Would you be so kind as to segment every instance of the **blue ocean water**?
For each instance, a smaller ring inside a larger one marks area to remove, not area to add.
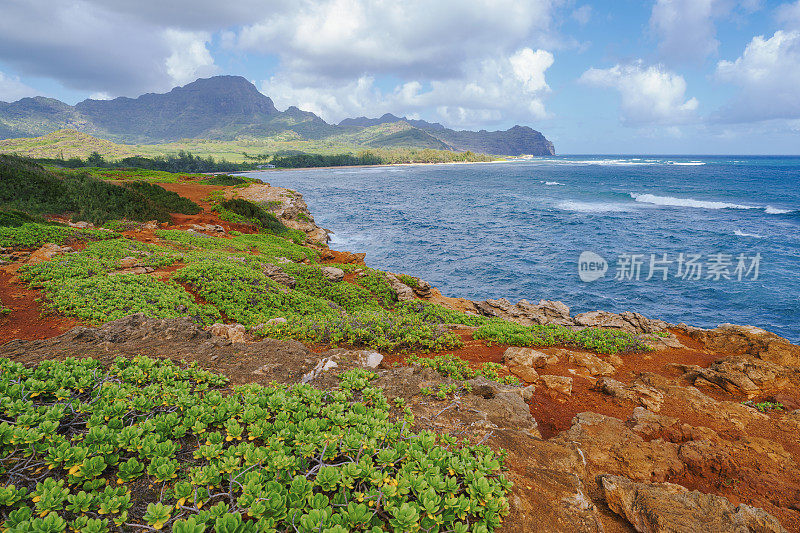
[[[465,164],[278,171],[250,174],[274,185],[295,189],[303,194],[318,224],[335,232],[331,248],[366,253],[368,266],[416,275],[439,287],[443,294],[477,299],[496,298],[561,300],[571,307],[573,314],[589,310],[636,311],[652,317],[710,328],[725,322],[757,325],[800,342],[800,157],[728,157],[566,156],[487,164]],[[583,251],[595,252],[609,264],[605,275],[592,283],[580,280],[578,258]]]

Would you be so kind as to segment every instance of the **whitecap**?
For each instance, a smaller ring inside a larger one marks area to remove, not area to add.
[[[768,205],[764,209],[766,214],[787,214],[792,212],[792,210],[776,208]]]
[[[715,201],[699,200],[691,198],[680,198],[668,196],[661,196],[650,194],[646,194],[628,193],[637,202],[647,203],[661,206],[680,207],[702,208],[709,209],[757,209],[757,206],[746,205]]]
[[[734,231],[734,235],[742,237],[763,238],[763,236],[758,234],[750,233],[743,232],[737,229]]]
[[[624,204],[614,203],[592,202],[585,202],[570,200],[557,203],[556,207],[561,210],[577,212],[590,213],[617,212],[622,212],[631,211],[631,207]]]
[[[543,183],[546,185],[550,186],[555,185],[563,185],[565,184],[555,181],[545,181],[541,183]]]

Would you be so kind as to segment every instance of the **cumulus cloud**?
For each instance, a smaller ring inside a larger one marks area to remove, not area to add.
[[[789,31],[779,30],[774,33],[772,37],[755,36],[746,47],[741,56],[732,61],[724,60],[717,63],[716,76],[718,80],[739,86],[740,94],[731,102],[714,115],[715,120],[721,122],[745,122],[775,119],[793,119],[800,118],[800,53],[800,31],[793,30]]]
[[[21,82],[19,78],[15,76],[10,76],[0,71],[0,101],[11,102],[18,100],[24,97],[34,96],[39,93],[34,89]]]
[[[640,60],[631,64],[619,65],[605,69],[592,68],[583,73],[579,81],[588,85],[617,89],[621,98],[621,119],[624,125],[639,127],[649,125],[674,125],[689,122],[695,119],[698,102],[696,98],[687,98],[686,93],[687,86],[683,77],[668,70],[662,65],[645,66]]]
[[[212,38],[205,32],[190,32],[170,28],[165,31],[164,36],[172,53],[165,60],[167,72],[175,83],[184,84],[192,81],[200,77],[206,77],[215,74],[217,69],[213,59],[205,44]]]
[[[435,116],[426,113],[427,118],[439,120],[455,127],[475,127],[500,122],[512,115],[521,119],[536,120],[547,116],[543,99],[550,90],[545,78],[546,71],[554,62],[553,56],[549,51],[523,48],[502,59],[484,59],[464,66],[464,74],[461,78],[438,80],[413,80],[398,84],[389,90],[381,90],[376,84],[374,77],[365,75],[353,80],[320,80],[302,75],[296,76],[286,73],[276,75],[261,84],[262,92],[271,96],[279,108],[295,104],[301,108],[312,111],[329,121],[336,122],[346,117],[361,115],[377,116],[388,111],[416,114],[426,111],[433,112]]]
[[[471,58],[503,55],[524,45],[544,45],[553,40],[551,27],[553,0],[533,0],[526,2],[511,0],[477,0],[473,2],[412,0],[397,2],[361,0],[300,0],[291,11],[271,14],[258,22],[244,27],[237,36],[236,46],[244,51],[279,54],[285,68],[295,71],[306,71],[334,78],[353,79],[365,73],[376,75],[387,73],[403,76],[455,77],[461,73],[461,67]]]
[[[22,75],[46,77],[56,79],[68,88],[119,95],[137,95],[143,92],[169,89],[177,83],[188,81],[194,71],[199,74],[213,72],[213,61],[205,46],[210,34],[168,28],[142,21],[123,11],[115,11],[103,5],[86,0],[67,2],[51,2],[44,0],[30,0],[25,2],[5,3],[0,21],[0,57]]]

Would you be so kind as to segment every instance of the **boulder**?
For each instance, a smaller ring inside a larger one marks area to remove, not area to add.
[[[504,298],[495,300],[487,300],[480,302],[474,302],[476,310],[484,316],[497,317],[517,322],[523,325],[557,324],[571,326],[574,322],[569,315],[569,308],[563,302],[542,300],[536,305],[531,304],[526,300],[520,300],[516,305]]]
[[[321,271],[323,276],[330,281],[335,282],[341,282],[344,278],[344,271],[339,268],[328,266],[322,266]]]
[[[141,259],[136,257],[131,256],[127,256],[119,260],[117,266],[122,269],[126,269],[141,266]]]
[[[600,481],[606,501],[613,512],[625,518],[638,532],[657,533],[692,532],[719,533],[736,532],[785,533],[785,530],[775,518],[761,509],[742,504],[736,506],[724,497],[689,490],[679,485],[668,483],[636,483],[622,476],[610,475],[601,475]]]
[[[709,330],[684,326],[683,331],[692,338],[705,344],[709,350],[731,354],[746,355],[765,360],[779,365],[791,367],[796,369],[800,368],[800,345],[793,344],[786,339],[768,331],[752,326],[745,326],[729,324],[722,324],[716,328]]]
[[[236,323],[237,324],[229,324],[215,323],[209,328],[212,335],[229,339],[232,342],[246,342],[245,333],[246,329],[244,325]]]
[[[266,276],[280,284],[290,288],[294,288],[296,284],[295,278],[286,273],[281,267],[273,264],[265,264],[262,269],[262,271]]]
[[[392,288],[397,294],[399,301],[411,301],[415,299],[415,294],[412,288],[400,281],[394,274],[386,273],[386,278]]]
[[[517,347],[513,346],[506,349],[502,358],[502,362],[511,367],[521,367],[542,368],[548,365],[558,363],[558,357],[554,355],[550,355],[532,348],[524,347]]]
[[[599,327],[612,329],[616,329],[636,334],[650,334],[663,331],[670,325],[662,320],[649,319],[638,313],[632,312],[624,312],[619,314],[603,311],[592,311],[580,314],[574,316],[574,322],[580,325],[588,327]]]
[[[48,243],[43,245],[38,249],[30,254],[27,258],[26,263],[29,264],[37,264],[43,262],[52,260],[55,256],[74,251],[73,248],[52,243]]]
[[[570,352],[569,359],[570,362],[585,369],[593,376],[607,376],[613,374],[616,370],[613,365],[594,355],[582,352]]]
[[[680,445],[660,439],[647,441],[641,436],[629,429],[621,419],[590,412],[583,412],[575,416],[569,429],[562,432],[551,440],[558,443],[574,443],[583,451],[588,470],[587,478],[593,478],[594,474],[614,472],[641,481],[663,481],[684,471],[684,466],[679,457]]]
[[[664,398],[664,394],[655,388],[644,383],[638,380],[631,384],[626,384],[611,378],[604,377],[598,380],[594,387],[597,390],[623,401],[630,401],[647,408],[654,412],[660,411]]]
[[[784,389],[789,383],[786,368],[766,361],[743,356],[733,356],[714,362],[709,368],[689,367],[685,377],[698,387],[705,384],[709,384],[721,388],[730,393],[745,396],[750,399],[762,394]]]
[[[548,389],[571,397],[573,378],[569,377],[550,375],[540,375],[541,383]]]

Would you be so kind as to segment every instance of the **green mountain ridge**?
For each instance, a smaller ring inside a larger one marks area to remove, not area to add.
[[[541,133],[526,126],[517,126],[505,131],[454,131],[439,124],[387,114],[378,119],[346,119],[337,124],[329,124],[315,114],[293,106],[280,112],[269,97],[262,94],[252,83],[239,76],[216,76],[198,80],[163,94],[149,93],[136,98],[120,97],[110,100],[85,100],[73,106],[54,99],[41,97],[25,98],[12,103],[0,102],[0,139],[38,137],[63,129],[72,129],[117,143],[134,144],[170,143],[183,139],[201,139],[231,141],[246,138],[256,139],[280,137],[291,139],[339,142],[345,142],[367,148],[405,148],[467,151],[500,155],[550,155],[554,153],[553,145]]]

